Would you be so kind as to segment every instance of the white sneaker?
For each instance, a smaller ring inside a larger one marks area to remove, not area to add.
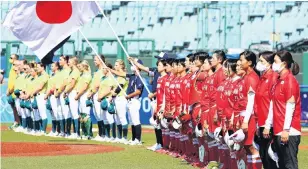
[[[110,142],[111,140],[111,138],[107,137],[106,136],[104,140],[106,141],[104,142]]]
[[[35,134],[33,135],[37,136],[41,136],[41,132],[39,131],[35,131]]]
[[[61,133],[57,136],[60,137],[65,137],[65,134],[63,133]]]
[[[129,143],[128,142],[128,140],[124,138],[123,137],[120,141],[120,143],[125,144]]]
[[[156,142],[153,146],[146,148],[149,150],[155,151],[154,150],[158,145]]]
[[[19,127],[12,129],[16,132],[21,132],[22,128],[23,129],[21,126],[17,126]]]
[[[84,136],[83,134],[82,139],[83,140],[88,140],[89,137],[88,136]]]
[[[55,133],[51,131],[51,132],[46,135],[47,136],[51,137],[55,135]]]
[[[31,130],[30,135],[35,135],[35,130]]]
[[[136,139],[130,144],[129,145],[133,146],[138,145],[142,145],[141,141],[140,141],[137,139]]]
[[[96,137],[91,140],[98,141],[102,138],[98,135]]]
[[[124,143],[125,145],[129,145],[135,141],[132,140],[130,140]]]
[[[110,142],[113,143],[118,143],[119,141],[119,139],[117,138],[112,138]]]
[[[157,146],[152,150],[155,151],[162,149],[162,148],[161,144],[157,144]]]

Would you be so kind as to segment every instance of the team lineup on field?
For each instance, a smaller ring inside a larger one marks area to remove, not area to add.
[[[259,60],[252,51],[243,51],[238,59],[227,58],[223,51],[219,50],[210,54],[206,52],[199,52],[177,57],[161,52],[157,57],[157,68],[151,68],[145,67],[140,59],[129,57],[130,66],[124,64],[123,60],[117,60],[113,65],[106,63],[103,55],[94,56],[94,63],[97,69],[92,75],[88,61],[78,61],[77,57],[61,56],[59,61],[51,64],[51,76],[46,73],[44,64],[19,60],[16,54],[11,55],[12,68],[9,77],[7,94],[9,103],[14,111],[15,123],[11,128],[17,132],[23,132],[30,135],[42,135],[72,139],[80,139],[119,143],[136,146],[142,145],[142,128],[140,122],[140,96],[145,87],[140,72],[145,70],[152,79],[152,91],[147,95],[151,101],[152,116],[149,120],[151,125],[155,128],[156,144],[147,149],[182,159],[194,166],[202,168],[263,168],[270,168],[297,167],[297,160],[287,160],[293,158],[297,159],[297,155],[301,132],[300,121],[300,111],[299,86],[293,75],[298,73],[298,69],[289,52],[285,51],[274,52],[266,51],[259,54]],[[98,130],[97,135],[93,137],[92,122],[90,115],[91,108],[95,116]],[[47,112],[51,112],[52,122],[52,130],[47,132]],[[128,125],[131,126],[132,138],[128,139]],[[127,74],[129,67],[134,74]]]

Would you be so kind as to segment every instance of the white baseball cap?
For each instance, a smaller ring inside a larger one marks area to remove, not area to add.
[[[230,140],[231,138],[234,142],[235,143],[240,143],[245,139],[245,135],[242,129],[240,129],[238,130],[230,136]]]

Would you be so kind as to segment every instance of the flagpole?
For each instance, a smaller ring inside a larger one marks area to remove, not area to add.
[[[100,58],[97,52],[89,41],[85,36],[81,30],[80,28],[79,31],[88,44],[92,49],[94,52],[97,57],[98,55],[98,59],[103,63],[104,67],[108,67],[107,66],[101,58],[101,56]],[[123,89],[117,80],[114,76],[109,69],[107,69],[109,73],[110,73],[112,77],[115,81],[121,90],[122,91]],[[127,96],[126,92],[124,92],[125,96]]]
[[[111,29],[113,33],[117,40],[124,52],[128,59],[130,57],[123,45],[117,34],[110,23],[108,19],[101,8],[97,2],[98,1],[94,1],[98,7],[99,10],[105,19],[107,23]],[[139,72],[140,71],[136,71],[137,75],[140,79],[148,93],[151,93],[144,81]],[[136,67],[133,62],[129,60],[129,61],[132,65]]]

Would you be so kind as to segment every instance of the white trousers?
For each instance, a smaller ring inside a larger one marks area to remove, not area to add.
[[[69,106],[70,110],[72,119],[77,119],[79,118],[78,107],[78,102],[80,101],[76,100],[75,99],[75,98],[77,94],[78,93],[74,90],[70,92],[68,96],[69,98],[69,103],[70,101]]]
[[[127,111],[127,101],[125,97],[123,96],[119,96],[121,97],[116,97],[115,100],[115,106],[117,114],[116,115],[116,124],[119,125],[127,125],[126,113]]]
[[[46,100],[44,99],[45,95],[46,94],[38,94],[36,97],[38,108],[40,114],[40,118],[41,116],[42,120],[47,119],[47,113],[46,104]]]
[[[60,96],[61,110],[62,110],[63,118],[66,119],[71,118],[71,113],[70,112],[69,105],[65,105],[65,99],[63,98],[64,94],[63,92]]]
[[[15,100],[15,105],[17,110],[18,116],[21,116],[21,109],[20,104],[20,100],[21,99],[17,98]]]
[[[107,111],[109,110],[101,110],[103,113],[103,118],[104,124],[111,124],[115,122],[114,118],[114,114],[111,114]],[[110,103],[109,102],[108,100],[108,107]]]
[[[98,93],[96,93],[95,95],[94,93],[93,100],[94,106],[93,110],[94,110],[93,112],[95,117],[97,121],[102,121],[103,119],[103,111],[100,106],[101,102],[99,102],[97,101],[98,97]]]
[[[55,97],[56,96],[52,95],[50,97],[50,102],[52,109],[52,116],[53,120],[62,120],[64,118],[63,115],[61,107],[60,99]]]
[[[88,93],[86,91],[80,98],[78,103],[79,105],[79,111],[80,113],[84,113],[90,115],[90,113],[91,107],[87,107],[86,105],[87,97]]]
[[[134,98],[130,100],[127,105],[128,110],[128,114],[129,120],[131,125],[139,125],[140,123],[140,116],[139,111],[141,107],[141,103],[140,99],[136,99]]]
[[[32,109],[33,113],[32,119],[34,120],[32,121],[40,121],[38,120],[42,119],[39,112],[39,109]],[[34,99],[32,97],[31,101],[32,103]]]

